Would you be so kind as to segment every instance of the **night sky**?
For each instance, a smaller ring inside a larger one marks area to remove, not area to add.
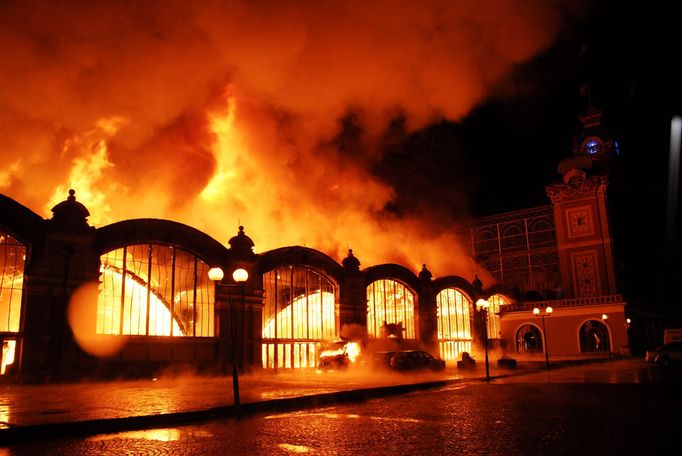
[[[682,73],[679,68],[681,8],[668,2],[647,6],[625,2],[598,2],[590,14],[567,23],[550,49],[519,68],[511,82],[515,93],[509,96],[509,87],[500,87],[499,96],[479,106],[459,124],[441,123],[410,137],[408,150],[390,155],[417,164],[416,169],[431,178],[416,179],[398,175],[393,182],[402,181],[409,189],[402,198],[407,205],[420,201],[432,201],[434,211],[448,210],[459,217],[482,216],[548,204],[543,185],[561,178],[555,169],[560,160],[571,155],[574,134],[581,128],[578,116],[588,105],[588,99],[579,92],[588,83],[592,104],[603,111],[602,123],[607,126],[619,147],[620,157],[611,173],[608,194],[619,284],[626,297],[648,306],[673,301],[671,285],[681,272],[679,264],[680,236],[675,237],[675,247],[672,252],[666,249],[665,226],[669,219],[667,210],[669,173],[670,123],[673,116],[682,114]],[[678,233],[681,219],[678,205],[677,228]],[[438,196],[450,196],[437,204]],[[439,206],[449,200],[448,207]]]

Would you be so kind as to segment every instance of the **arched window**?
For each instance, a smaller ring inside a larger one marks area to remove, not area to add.
[[[96,325],[96,334],[129,335],[214,337],[214,285],[208,278],[208,265],[192,254],[171,246],[152,244],[127,246],[101,255],[101,280],[99,288]]]
[[[414,317],[414,294],[402,283],[389,279],[381,279],[370,284],[367,288],[368,316],[368,333],[370,337],[392,337],[412,339],[416,337]]]
[[[262,351],[263,368],[293,368],[316,367],[320,349],[322,342],[336,339],[339,333],[336,302],[337,288],[333,282],[321,274],[307,267],[291,265],[275,269],[264,274],[263,281],[265,296],[265,305],[263,310]]]
[[[518,353],[539,353],[543,352],[543,339],[539,328],[531,324],[525,324],[517,331],[516,340],[516,349]]]
[[[438,335],[440,350],[440,357],[445,360],[457,360],[462,352],[470,352],[472,339],[471,326],[471,317],[472,301],[464,294],[460,290],[453,288],[448,288],[441,291],[437,296],[437,301]]]
[[[498,339],[501,337],[500,332],[500,317],[499,315],[501,306],[509,303],[503,295],[496,294],[491,296],[487,300],[489,304],[487,315],[487,321],[488,339]]]
[[[607,327],[600,321],[596,320],[589,320],[582,325],[579,332],[581,353],[601,352],[610,352],[610,341]]]
[[[0,375],[4,374],[7,366],[14,363],[17,338],[12,335],[19,332],[22,307],[22,299],[26,253],[26,248],[15,239],[0,230],[0,266],[2,274],[0,278],[0,332],[5,334],[0,340],[2,344],[2,356],[0,364]]]

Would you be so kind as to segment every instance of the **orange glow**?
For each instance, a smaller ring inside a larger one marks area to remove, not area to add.
[[[393,2],[346,1],[331,9],[318,2],[267,4],[244,1],[210,3],[169,0],[161,9],[120,2],[97,2],[76,8],[67,1],[50,6],[34,1],[10,2],[0,16],[0,40],[5,51],[0,73],[2,97],[0,191],[48,218],[52,206],[65,198],[70,187],[91,213],[90,222],[98,226],[120,220],[145,217],[178,220],[225,242],[227,226],[245,225],[259,252],[287,245],[306,245],[341,261],[350,245],[365,265],[395,262],[419,269],[424,262],[437,275],[458,274],[473,280],[474,266],[449,230],[447,215],[417,210],[400,218],[387,211],[400,189],[392,188],[373,171],[382,165],[382,139],[397,113],[405,117],[405,136],[441,119],[459,121],[495,89],[512,87],[507,82],[517,66],[548,47],[558,32],[561,6],[538,0],[522,3],[495,1],[465,8],[457,2],[404,2],[398,9]],[[340,120],[351,111],[356,113],[361,132],[357,144],[339,148]],[[494,280],[481,276],[486,285]]]
[[[68,321],[76,341],[84,351],[94,356],[103,357],[111,356],[119,352],[122,348],[125,342],[123,338],[99,334],[96,334],[95,329],[98,295],[98,283],[86,283],[80,287],[72,294],[67,311]]]
[[[472,307],[471,300],[458,289],[448,288],[440,292],[437,296],[438,326],[438,334],[440,353],[440,357],[445,360],[458,360],[462,352],[470,352],[472,343],[471,322],[471,311]]]
[[[16,240],[0,230],[0,332],[18,332],[20,328],[20,319],[21,315],[24,275],[24,269],[26,257],[26,248]]]
[[[367,288],[368,312],[368,334],[373,337],[395,337],[412,339],[417,337],[415,330],[414,299],[414,293],[402,284],[393,280],[383,279],[371,283]],[[386,324],[396,324],[402,332],[401,336],[384,334]]]
[[[13,364],[15,360],[16,340],[6,340],[2,342],[2,354],[0,368],[0,375],[5,375],[6,367]]]
[[[293,302],[277,313],[276,317],[271,317],[264,325],[263,334],[263,366],[268,367],[275,367],[275,358],[277,358],[277,367],[290,368],[316,367],[317,355],[319,348],[318,340],[332,339],[336,336],[335,302],[333,293],[319,291],[294,298]],[[278,343],[268,343],[267,339],[279,340],[284,339],[291,339]],[[276,356],[274,350],[278,350]]]
[[[355,362],[357,360],[361,353],[361,347],[359,343],[355,342],[349,342],[346,346],[346,352],[351,362]]]
[[[88,201],[93,209],[89,222],[95,225],[107,224],[112,222],[111,208],[103,191],[98,188],[98,182],[102,177],[106,169],[114,166],[110,161],[106,142],[107,138],[115,136],[121,127],[126,123],[126,119],[119,117],[103,118],[96,121],[95,128],[80,136],[75,136],[66,140],[63,145],[62,155],[70,154],[69,149],[77,149],[76,158],[73,159],[68,181],[61,185],[57,186],[45,207],[46,212],[64,199],[64,195],[72,188],[78,188],[78,197],[85,201]]]
[[[292,304],[281,310],[277,315],[278,337],[329,339],[335,336],[335,307],[334,294],[327,292],[315,292],[306,296],[302,295],[295,298]],[[275,338],[275,321],[273,317],[266,322],[263,331],[263,338]],[[303,323],[299,325],[294,325],[292,331],[292,311],[296,320]],[[306,313],[309,324],[309,330],[305,327]]]
[[[351,362],[356,362],[361,353],[361,347],[359,343],[355,342],[349,342],[341,347],[335,350],[328,349],[320,352],[320,358],[329,356],[333,356],[346,354]]]
[[[150,334],[162,336],[182,335],[183,332],[175,319],[172,319],[168,307],[154,291],[148,293],[147,286],[126,275],[125,286],[127,295],[131,296],[129,313],[132,317],[123,320],[122,331],[119,331],[121,314],[112,307],[120,304],[106,300],[102,294],[100,294],[102,305],[97,306],[97,315],[96,326],[98,334],[112,334],[145,335],[145,324],[147,317],[147,297],[149,293],[150,317]],[[106,267],[101,267],[102,275],[108,276],[103,279],[112,282],[115,287],[120,286],[122,278],[121,273]],[[170,323],[172,324],[172,333]]]

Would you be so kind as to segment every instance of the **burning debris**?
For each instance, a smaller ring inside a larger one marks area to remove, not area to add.
[[[326,371],[327,370],[342,370],[357,362],[362,352],[360,343],[353,341],[341,341],[333,344],[332,348],[328,348],[320,352],[320,360],[318,366],[318,370]]]

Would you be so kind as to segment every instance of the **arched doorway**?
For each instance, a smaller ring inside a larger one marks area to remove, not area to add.
[[[0,334],[4,334],[0,340],[2,344],[2,352],[0,366],[0,375],[5,375],[8,366],[12,365],[15,360],[16,347],[19,335],[21,314],[22,314],[22,303],[24,276],[24,271],[26,256],[26,247],[9,235],[0,230],[0,266],[2,274],[0,276]]]
[[[472,335],[471,330],[472,300],[460,290],[455,288],[447,288],[438,293],[436,300],[437,304],[438,334],[440,353],[440,357],[445,360],[454,360],[459,359],[461,352],[471,352]]]
[[[380,279],[369,284],[367,288],[367,298],[368,306],[367,323],[368,335],[375,338],[390,337],[413,339],[417,337],[415,329],[414,293],[402,283],[391,279]]]
[[[530,324],[525,324],[517,331],[516,338],[516,351],[519,353],[541,353],[544,351],[543,346],[543,339],[540,330],[537,326]]]
[[[607,327],[601,321],[595,320],[587,320],[581,327],[579,332],[580,346],[581,353],[585,353],[602,352],[606,353],[610,352],[610,339]]]
[[[316,367],[321,344],[325,341],[335,340],[339,335],[338,312],[336,304],[337,288],[336,284],[322,274],[306,266],[288,265],[266,272],[263,276],[263,284],[265,295],[265,302],[263,311],[262,346],[262,360],[264,368],[297,368]]]

